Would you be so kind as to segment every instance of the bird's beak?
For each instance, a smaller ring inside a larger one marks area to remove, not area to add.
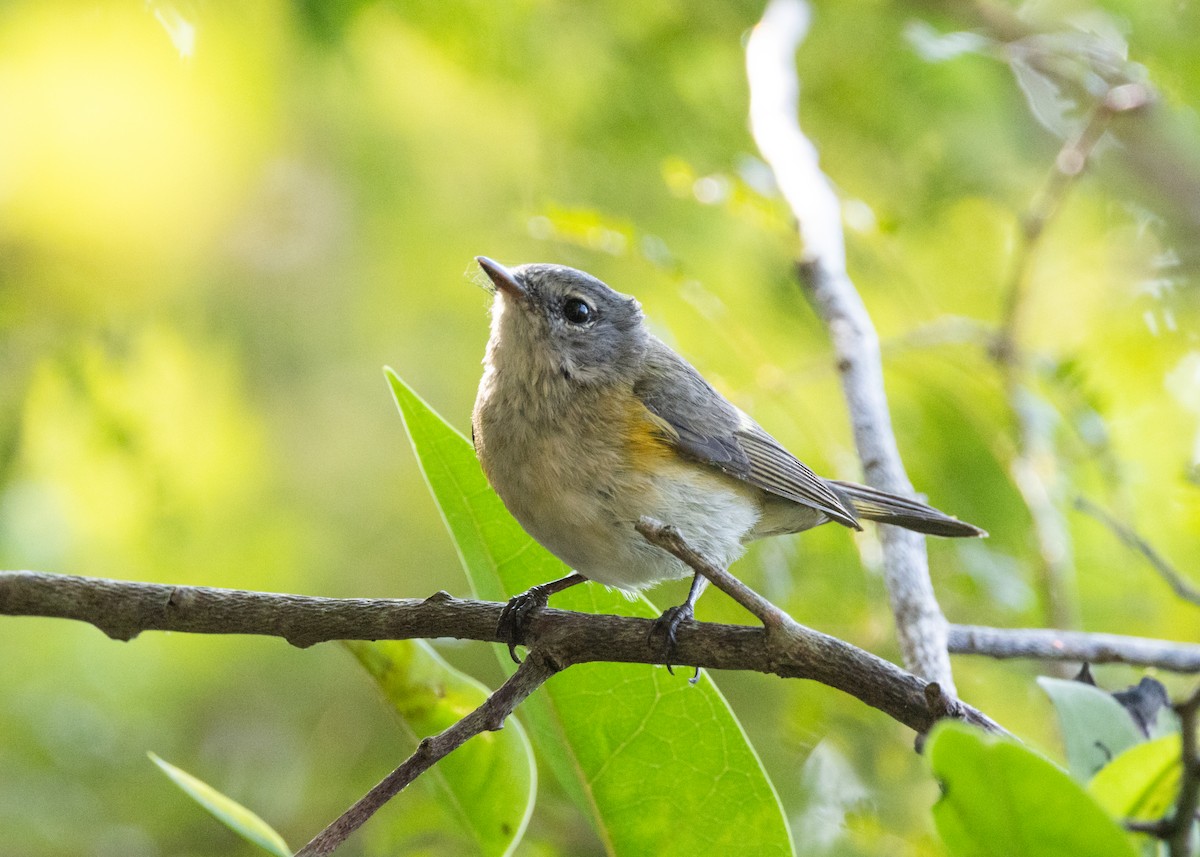
[[[527,290],[506,267],[485,256],[477,256],[476,261],[500,291],[511,297],[519,299],[527,296]]]

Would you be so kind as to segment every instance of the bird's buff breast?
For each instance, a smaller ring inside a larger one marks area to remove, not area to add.
[[[535,402],[485,383],[476,404],[474,426],[479,457],[487,477],[510,511],[531,536],[576,571],[595,581],[632,592],[666,579],[686,576],[692,571],[668,553],[647,543],[633,527],[641,515],[647,515],[678,526],[692,545],[717,563],[731,563],[741,552],[742,539],[758,523],[759,503],[754,489],[715,470],[685,460],[657,434],[652,419],[631,392],[587,390],[556,404],[542,396]]]

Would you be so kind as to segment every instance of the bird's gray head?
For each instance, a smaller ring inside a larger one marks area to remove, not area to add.
[[[505,366],[504,371],[531,375],[531,382],[539,375],[555,375],[586,386],[633,379],[643,359],[648,341],[640,305],[634,298],[617,292],[593,276],[572,268],[551,264],[528,264],[509,269],[485,257],[476,259],[495,286],[492,331],[487,360]]]

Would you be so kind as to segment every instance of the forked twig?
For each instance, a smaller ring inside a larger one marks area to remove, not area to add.
[[[885,660],[842,641],[804,626],[723,569],[716,566],[689,546],[678,529],[644,516],[636,525],[637,530],[651,543],[670,552],[735,600],[763,622],[766,633],[766,658],[779,675],[789,675],[795,666],[803,668],[802,677],[812,678],[842,690],[887,713],[923,734],[939,719],[949,716],[971,723],[990,732],[1008,735],[1006,730],[982,712],[962,702],[938,683],[930,682],[902,670]]]

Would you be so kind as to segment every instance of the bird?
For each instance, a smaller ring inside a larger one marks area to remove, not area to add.
[[[490,332],[472,416],[472,443],[488,482],[526,532],[573,570],[571,574],[512,597],[502,612],[498,631],[512,655],[530,615],[555,593],[590,580],[631,595],[665,580],[695,575],[685,603],[667,610],[650,631],[665,638],[664,657],[673,652],[678,625],[691,619],[705,580],[672,554],[641,537],[634,525],[645,515],[676,527],[690,546],[719,567],[729,567],[753,540],[804,531],[831,521],[857,531],[865,519],[943,537],[981,537],[985,531],[915,500],[854,483],[821,478],[711,384],[686,360],[649,331],[640,303],[581,270],[555,264],[533,263],[510,268],[481,255],[476,258],[493,293]]]

